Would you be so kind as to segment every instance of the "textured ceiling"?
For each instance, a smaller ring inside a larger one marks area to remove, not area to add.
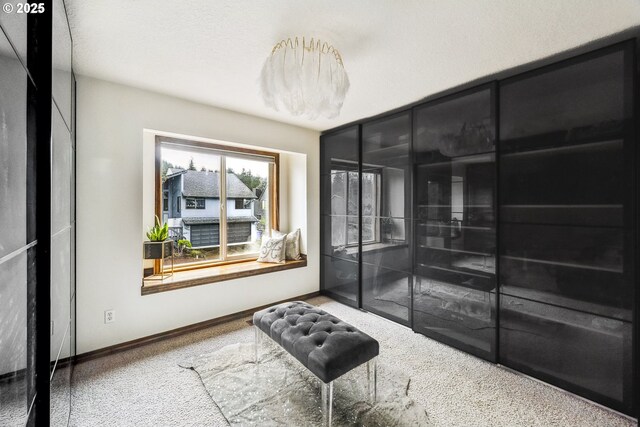
[[[389,110],[472,80],[579,46],[593,40],[640,25],[640,1],[633,0],[321,0],[249,1],[245,0],[66,0],[74,44],[74,65],[76,73],[104,79],[305,127],[322,130]],[[331,43],[341,51],[351,84],[341,115],[333,120],[319,119],[314,121],[267,109],[258,94],[258,77],[265,58],[278,40],[295,35],[318,37]]]

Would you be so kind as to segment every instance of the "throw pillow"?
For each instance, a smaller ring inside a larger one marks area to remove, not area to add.
[[[301,260],[300,245],[300,229],[296,229],[295,231],[287,234],[282,233],[276,230],[273,230],[272,233],[274,236],[279,237],[286,236],[285,245],[286,245],[285,256],[287,260]]]
[[[260,251],[259,256],[257,260],[258,262],[273,263],[285,263],[285,242],[286,236],[281,237],[273,237],[269,239],[264,239]]]

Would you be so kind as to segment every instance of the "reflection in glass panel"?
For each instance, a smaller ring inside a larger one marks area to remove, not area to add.
[[[28,408],[27,385],[27,278],[28,261],[27,250],[0,264],[0,326],[0,380],[0,419],[4,425],[25,425]]]
[[[410,289],[412,281],[411,275],[407,273],[389,269],[376,265],[362,263],[362,287],[363,307],[371,311],[389,318],[405,325],[409,325],[409,312],[411,304],[411,294]]]
[[[0,35],[3,40],[6,40],[5,35],[10,39],[12,44],[25,65],[27,64],[27,18],[28,14],[24,13],[15,13],[18,3],[25,3],[20,0],[5,0],[2,4],[12,4],[14,13],[0,13],[0,24],[5,34]],[[23,96],[26,92],[22,92]]]
[[[52,95],[63,117],[67,127],[71,128],[71,110],[72,80],[71,65],[72,59],[72,42],[63,0],[55,0],[51,2],[53,5],[53,52],[52,59],[53,63],[52,78]]]
[[[161,175],[163,194],[162,221],[169,224],[169,236],[176,244],[175,260],[176,265],[198,263],[220,259],[220,194],[220,156],[200,151],[192,151],[181,148],[169,148],[164,145],[161,149],[162,166]],[[234,183],[238,180],[232,178]]]
[[[372,217],[380,217],[380,175],[375,173],[365,172],[361,174],[362,180],[362,240],[363,244],[374,243],[379,241],[379,222]]]
[[[327,135],[322,135],[321,154],[321,174],[329,174],[331,170],[336,168],[336,165],[340,165],[337,169],[345,169],[355,171],[358,169],[359,154],[358,127],[354,126],[345,130]]]
[[[411,117],[410,112],[404,112],[399,114],[364,124],[362,130],[362,169],[365,171],[383,166],[392,167],[402,167],[409,164],[409,160],[411,136]]]
[[[622,139],[609,140],[501,154],[501,219],[506,222],[581,225],[596,226],[623,226],[623,206],[625,195],[625,158]]]
[[[470,273],[495,274],[495,227],[494,204],[495,168],[493,153],[476,156],[468,156],[445,162],[417,165],[417,247],[416,260],[419,265],[444,268]]]
[[[415,236],[414,329],[426,335],[489,360],[495,360],[496,248],[495,203],[495,124],[492,111],[492,89],[486,86],[472,92],[427,104],[416,109],[414,126],[415,132]]]
[[[492,311],[496,301],[493,283],[495,281],[490,277],[443,270],[421,268],[421,272],[426,273],[428,277],[416,276],[414,284],[414,322],[416,329],[440,341],[457,347],[476,355],[490,359],[496,350],[493,348],[495,335],[494,319]]]
[[[532,373],[546,381],[564,386],[568,384],[617,401],[622,401],[630,388],[632,379],[630,354],[632,341],[632,327],[629,323],[513,297],[502,295],[501,300],[500,334],[501,356],[503,363],[527,373]]]
[[[52,362],[56,360],[59,354],[63,353],[62,347],[63,341],[68,332],[70,314],[71,270],[70,252],[71,248],[70,235],[71,237],[70,227],[52,236],[51,241],[51,315],[52,329],[50,353],[50,359]]]
[[[260,249],[262,235],[270,235],[269,211],[270,171],[272,163],[266,161],[226,156],[226,183],[227,251],[227,257],[244,257],[257,256]]]
[[[52,182],[51,189],[52,193],[51,206],[51,221],[52,233],[57,233],[70,226],[72,213],[71,208],[73,155],[71,143],[70,134],[64,123],[57,109],[52,108]]]
[[[63,342],[63,347],[61,351],[60,357],[51,378],[50,387],[50,426],[58,426],[60,427],[67,426],[70,412],[71,386],[71,378],[72,368],[69,362],[70,346],[70,336],[68,331]]]
[[[334,164],[330,175],[331,183],[331,198],[330,196],[331,215],[324,220],[325,225],[330,225],[330,228],[325,228],[325,232],[330,231],[329,238],[325,240],[325,247],[328,243],[332,249],[325,248],[325,253],[329,255],[335,255],[342,258],[348,251],[352,253],[357,253],[358,237],[358,209],[359,205],[358,190],[358,173],[349,171],[336,169]],[[330,223],[326,222],[330,219]]]
[[[602,140],[622,132],[625,119],[630,117],[632,110],[632,104],[627,102],[628,87],[625,78],[625,54],[624,49],[619,49],[614,52],[595,57],[544,72],[530,73],[527,77],[501,83],[500,92],[501,124],[500,128],[501,138],[505,143],[501,144],[501,150],[512,151],[519,149],[540,148],[544,146],[557,146],[582,140]]]
[[[340,258],[323,255],[322,259],[324,286],[324,290],[340,296],[349,300],[355,303],[357,301],[358,289],[358,271],[357,254],[351,256],[352,260],[348,260],[349,255],[343,254]]]
[[[411,169],[410,156],[411,134],[411,113],[407,111],[367,123],[362,126],[362,288],[363,308],[405,324],[410,323],[410,292],[412,284],[411,209]]]
[[[470,93],[430,103],[423,107],[417,107],[415,113],[415,125],[414,148],[419,163],[430,162],[475,154],[491,152],[495,151],[495,127],[491,111],[491,89],[487,88]]]
[[[331,233],[330,237],[331,241],[331,246],[334,247],[346,246],[347,242],[347,229],[348,229],[346,216],[331,216],[330,218],[331,222],[330,227]]]
[[[628,43],[572,61],[534,71],[501,83],[500,92],[501,165],[500,230],[501,336],[500,357],[505,364],[621,410],[628,411],[631,405],[631,326],[634,292],[632,255],[630,184],[635,179],[629,158],[634,141],[629,138],[625,121],[631,117],[632,74],[631,47]]]
[[[363,223],[365,220],[374,222],[374,227],[379,230],[377,241],[363,242],[362,249],[362,262],[380,266],[409,273],[412,269],[411,245],[412,235],[406,231],[411,229],[411,220],[402,218],[376,217],[363,217]]]
[[[359,282],[359,206],[360,202],[358,165],[359,153],[358,125],[342,131],[321,136],[321,203],[322,251],[321,262],[322,276],[321,289],[344,302],[354,306],[358,306]]]
[[[359,191],[359,182],[358,180],[359,176],[357,172],[349,172],[348,175],[347,200],[347,215],[358,215],[359,199],[358,201]],[[356,232],[355,240],[357,241],[357,230]],[[350,240],[354,240],[351,237]]]
[[[347,178],[347,172],[345,171],[332,170],[330,175],[331,181],[331,191],[330,204],[331,208],[330,215],[346,215],[348,202],[347,193],[347,186],[349,182]]]
[[[0,30],[0,120],[2,128],[0,135],[0,202],[0,222],[2,229],[0,236],[0,257],[18,249],[26,244],[26,208],[27,204],[26,195],[26,173],[27,167],[26,160],[27,156],[26,143],[26,110],[27,75],[4,35]],[[10,15],[3,12],[1,15]]]

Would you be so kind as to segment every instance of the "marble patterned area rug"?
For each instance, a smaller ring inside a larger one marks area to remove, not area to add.
[[[180,363],[181,367],[195,370],[199,375],[206,389],[231,426],[322,426],[322,416],[320,402],[320,381],[295,359],[275,344],[266,338],[261,346],[261,361],[257,366],[254,362],[254,344],[232,344],[212,353],[196,357],[188,363]],[[408,376],[389,367],[378,365],[377,402],[372,406],[367,398],[367,374],[366,364],[355,369],[334,381],[333,426],[431,426],[426,411],[406,395],[411,384]]]

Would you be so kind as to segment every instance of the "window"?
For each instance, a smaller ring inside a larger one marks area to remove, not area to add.
[[[275,153],[236,148],[231,146],[212,144],[158,136],[156,142],[158,185],[156,207],[156,212],[165,212],[171,236],[175,243],[175,265],[177,270],[203,267],[243,259],[255,259],[259,251],[262,235],[270,235],[271,230],[278,228],[277,205],[277,175],[279,156]],[[181,196],[185,201],[185,210],[181,213],[180,206]],[[168,209],[172,200],[177,202],[176,208]],[[264,204],[254,203],[263,191],[261,199]]]
[[[181,198],[179,195],[176,199],[177,208],[176,209],[179,214],[181,211]]]
[[[205,198],[199,198],[187,197],[189,198],[185,198],[186,208],[187,209],[205,209]]]

